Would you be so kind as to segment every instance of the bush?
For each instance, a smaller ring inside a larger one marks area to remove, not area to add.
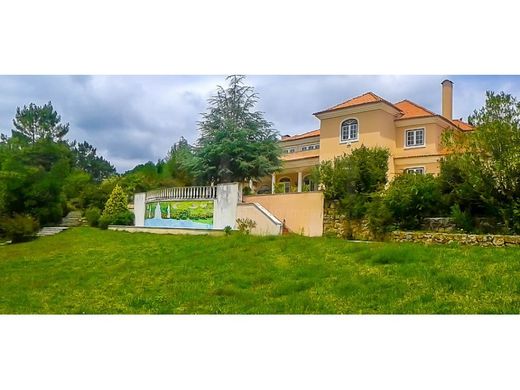
[[[227,236],[231,235],[232,230],[231,226],[227,225],[226,227],[225,225],[224,231],[226,235]]]
[[[85,213],[85,218],[86,218],[89,225],[89,226],[94,227],[98,226],[99,220],[101,216],[101,212],[99,208],[95,207],[90,207]]]
[[[5,236],[9,239],[14,243],[28,241],[35,238],[37,233],[39,229],[39,224],[37,220],[30,216],[16,214],[12,217],[4,218],[1,224],[1,227],[4,232]]]
[[[461,211],[460,205],[456,204],[451,207],[451,217],[457,229],[459,229],[465,232],[469,232],[473,231],[475,227],[473,219],[470,214],[468,210]]]
[[[122,189],[119,185],[116,185],[112,191],[110,196],[105,205],[103,212],[103,216],[115,216],[121,213],[128,211],[127,203],[127,198]]]
[[[249,186],[244,186],[246,187],[243,187],[242,193],[244,196],[251,195],[253,191],[252,190]]]
[[[368,227],[370,231],[376,239],[383,239],[388,232],[391,231],[394,225],[394,220],[391,212],[385,203],[382,195],[375,195],[367,207],[366,219],[367,218]]]
[[[239,232],[243,233],[244,234],[249,235],[251,232],[256,226],[256,222],[249,218],[244,218],[242,219],[240,218],[236,220],[238,227]]]
[[[438,216],[442,214],[444,210],[440,188],[438,179],[432,175],[410,174],[406,173],[396,177],[390,184],[384,195],[384,202],[398,226],[405,229],[416,229],[420,227],[422,220],[426,217]]]
[[[134,214],[129,211],[125,211],[119,213],[115,215],[102,215],[99,219],[98,224],[99,228],[103,229],[107,229],[109,225],[125,225],[129,226],[134,224]]]

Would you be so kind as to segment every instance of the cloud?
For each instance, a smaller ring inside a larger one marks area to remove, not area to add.
[[[214,92],[218,84],[225,85],[225,76],[0,76],[0,131],[9,134],[16,108],[30,103],[43,104],[51,100],[55,108],[62,117],[62,121],[70,123],[69,139],[85,140],[95,146],[101,154],[115,165],[120,173],[133,167],[137,164],[156,160],[164,157],[173,143],[183,136],[193,143],[198,137],[197,124],[207,107],[207,100]],[[520,78],[516,76],[354,76],[313,75],[309,76],[248,76],[246,82],[254,87],[260,98],[258,107],[282,134],[295,134],[319,128],[319,123],[313,113],[370,90],[391,102],[410,99],[436,112],[440,112],[441,102],[441,82],[445,77],[454,81],[454,116],[465,118],[484,103],[486,90],[504,91],[520,97]]]

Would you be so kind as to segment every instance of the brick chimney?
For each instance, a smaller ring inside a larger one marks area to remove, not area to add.
[[[446,79],[441,83],[442,87],[442,116],[452,121],[453,109],[453,82]]]

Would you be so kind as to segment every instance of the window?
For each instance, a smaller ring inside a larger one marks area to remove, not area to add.
[[[405,137],[405,143],[406,147],[420,147],[425,145],[425,139],[424,135],[425,131],[424,128],[418,128],[420,129],[416,129],[406,130]]]
[[[315,144],[311,145],[306,145],[301,147],[301,149],[302,151],[313,150],[319,149],[319,144]]]
[[[285,193],[289,193],[290,192],[291,184],[290,178],[284,177],[279,180],[279,183],[284,185],[284,191]]]
[[[303,189],[302,187],[303,192],[311,191],[315,191],[316,190],[316,186],[310,175],[308,175],[304,177],[303,182]]]
[[[405,173],[414,174],[424,174],[425,172],[425,168],[423,167],[413,167],[405,169]]]
[[[341,125],[340,139],[342,143],[343,142],[357,141],[359,136],[358,125],[358,121],[355,119],[346,119]]]
[[[284,154],[294,153],[295,152],[295,148],[293,147],[289,148],[284,149]]]

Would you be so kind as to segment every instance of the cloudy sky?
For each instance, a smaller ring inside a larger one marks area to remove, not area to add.
[[[197,122],[207,107],[207,100],[214,92],[217,85],[225,85],[225,76],[0,76],[0,132],[10,134],[16,108],[30,103],[43,104],[50,100],[64,122],[70,122],[69,139],[85,140],[97,147],[98,152],[114,164],[120,173],[149,160],[154,161],[165,156],[171,145],[183,136],[193,143],[198,137]],[[473,110],[482,106],[486,90],[504,91],[520,98],[520,76],[462,76],[440,75],[436,76],[248,76],[246,82],[255,87],[260,97],[258,108],[281,134],[295,134],[319,128],[319,124],[313,113],[365,92],[371,91],[392,102],[409,99],[436,112],[440,112],[441,81],[448,78],[454,82],[454,117],[466,118]]]

